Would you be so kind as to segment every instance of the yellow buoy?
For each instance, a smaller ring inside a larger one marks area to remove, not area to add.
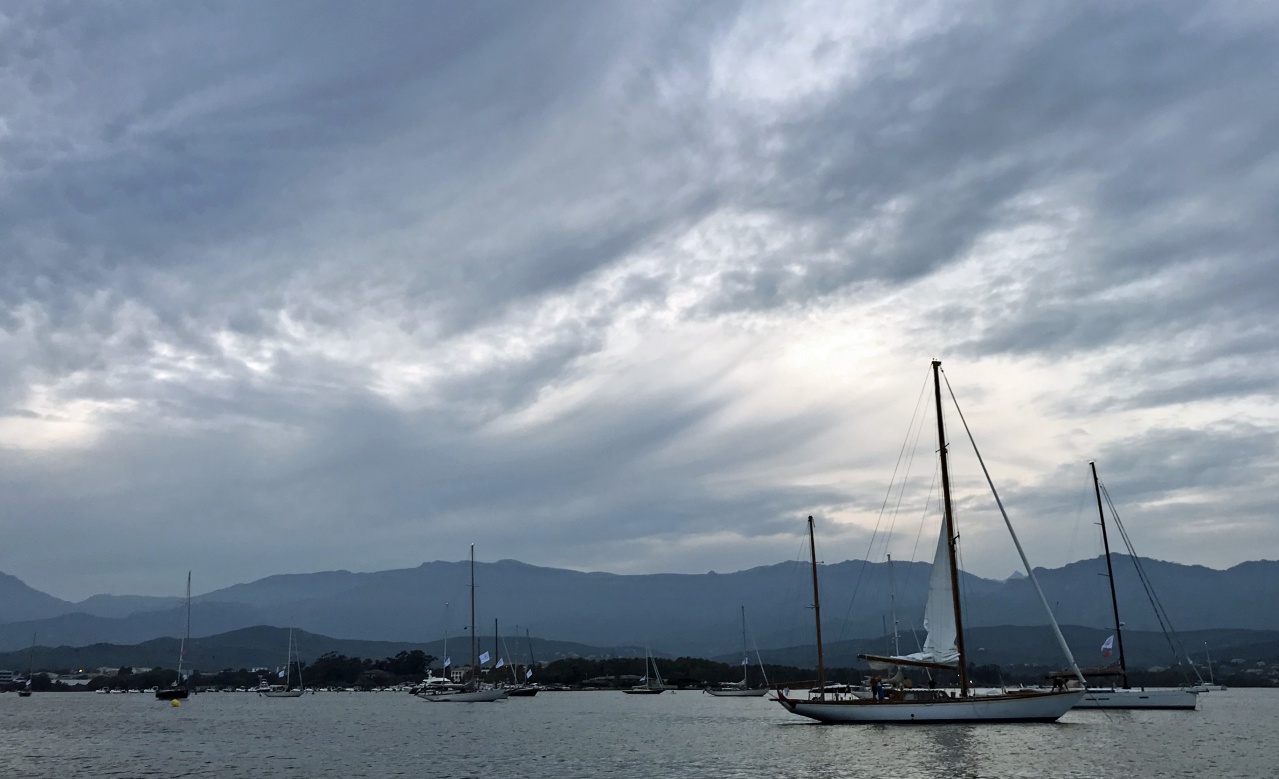
[[[179,701],[175,699],[171,701],[171,706],[175,708],[179,707],[180,705]]]

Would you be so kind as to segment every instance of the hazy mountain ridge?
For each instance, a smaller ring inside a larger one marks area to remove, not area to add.
[[[288,637],[288,629],[265,626],[253,626],[194,640],[188,648],[186,661],[189,666],[206,673],[232,669],[262,667],[277,668],[284,664]],[[135,644],[98,643],[86,646],[50,646],[38,644],[31,658],[35,668],[52,669],[92,670],[102,667],[123,667],[174,668],[179,652],[179,639],[158,638]],[[391,657],[403,651],[421,650],[442,660],[447,654],[444,640],[423,643],[367,641],[335,638],[297,630],[295,636],[300,660],[307,664],[330,652],[369,659]],[[533,637],[531,641],[534,659],[541,663],[569,657],[591,658],[644,656],[643,646],[597,647]],[[527,664],[528,644],[523,636],[503,635],[500,640],[503,649],[494,656],[504,657],[510,663]],[[29,647],[0,654],[0,669],[27,668]],[[446,645],[448,654],[459,665],[469,662],[469,639],[456,637]],[[492,635],[480,637],[481,651],[494,649]]]
[[[746,605],[751,635],[761,648],[780,648],[811,643],[811,589],[807,564],[783,563],[730,573],[625,575],[538,567],[512,560],[475,564],[479,634],[491,634],[494,617],[504,633],[524,632],[515,626],[529,626],[536,635],[593,646],[652,646],[658,652],[715,656],[740,651],[739,606]],[[469,565],[465,562],[433,561],[413,568],[367,573],[340,571],[274,576],[193,597],[192,634],[206,637],[256,625],[289,626],[341,639],[420,643],[463,634],[469,611]],[[1,595],[11,594],[0,629],[0,652],[29,646],[34,631],[42,643],[77,646],[99,643],[133,644],[182,634],[183,615],[179,600],[97,595],[75,605],[34,590],[13,577],[0,578]],[[1175,626],[1180,631],[1232,628],[1263,630],[1279,629],[1279,561],[1253,561],[1222,570],[1143,559],[1143,564]],[[831,642],[883,635],[889,609],[889,574],[887,564],[847,561],[819,567],[826,635]],[[1105,629],[1111,620],[1101,557],[1036,571],[1060,623]],[[1043,611],[1028,579],[989,580],[964,573],[961,577],[967,627],[1044,625]],[[896,613],[904,637],[920,625],[930,565],[894,562]],[[1123,619],[1131,631],[1160,629],[1129,558],[1117,555],[1113,560]],[[78,612],[81,604],[94,604],[100,612],[120,609],[135,600],[140,608],[124,617]]]
[[[288,630],[269,626],[254,626],[195,640],[188,646],[187,665],[208,674],[228,668],[278,668],[283,662],[283,649],[287,644]],[[132,645],[101,643],[84,646],[36,646],[32,662],[37,669],[84,670],[125,667],[174,668],[179,649],[178,638],[158,638]],[[973,628],[967,632],[972,663],[979,665],[1043,665],[1065,667],[1061,653],[1048,627],[998,626]],[[466,637],[422,643],[369,641],[335,638],[297,630],[296,639],[301,658],[306,664],[329,652],[375,660],[418,649],[441,660],[450,655],[456,664],[464,663],[471,647]],[[1202,647],[1205,641],[1211,642],[1218,674],[1279,657],[1279,631],[1218,630],[1190,632],[1182,637],[1189,647]],[[531,642],[534,658],[541,663],[567,658],[643,657],[644,646],[600,647],[533,637],[527,642],[522,635],[502,635],[495,655],[520,664],[527,662]],[[1124,634],[1130,669],[1175,665],[1162,632],[1130,631]],[[829,667],[865,667],[857,653],[886,651],[887,637],[828,642],[825,655]],[[1100,646],[1108,631],[1065,624],[1063,631],[1081,665],[1089,666],[1112,662],[1117,658],[1101,659]],[[764,662],[810,669],[815,666],[815,649],[812,643],[760,651]],[[29,647],[0,654],[0,668],[26,668]],[[741,661],[740,651],[709,658],[734,665]],[[479,651],[492,650],[495,638],[481,635]],[[1203,653],[1197,651],[1192,659],[1202,675],[1206,675]],[[670,653],[654,653],[669,658]]]

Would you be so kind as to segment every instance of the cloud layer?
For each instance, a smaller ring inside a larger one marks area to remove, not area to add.
[[[1016,8],[990,3],[510,3],[474,8],[450,3],[186,5],[28,4],[0,12],[0,472],[6,545],[0,569],[66,598],[102,591],[172,594],[190,567],[206,589],[284,571],[388,568],[462,557],[473,540],[482,558],[625,572],[743,568],[793,556],[803,515],[821,515],[827,559],[883,554],[869,545],[898,455],[930,357],[940,357],[1036,562],[1055,566],[1087,553],[1086,460],[1095,458],[1144,555],[1224,567],[1276,548],[1276,325],[1279,176],[1279,15],[1267,5],[1048,3]],[[1016,565],[970,469],[959,482],[967,566],[1001,576]],[[910,554],[924,508],[904,505],[888,550]]]

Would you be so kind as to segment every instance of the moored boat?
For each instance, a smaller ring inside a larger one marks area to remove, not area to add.
[[[185,630],[180,645],[179,659],[177,677],[171,687],[156,689],[155,698],[161,700],[184,700],[188,698],[189,692],[183,672],[186,651],[190,638],[191,604],[191,573],[189,570],[187,581],[185,603]]]
[[[1175,688],[1132,688],[1129,682],[1123,639],[1122,622],[1120,618],[1102,494],[1103,490],[1094,460],[1090,465],[1100,524],[1109,590],[1112,606],[1114,633],[1104,643],[1102,648],[1103,656],[1108,655],[1117,643],[1118,665],[1110,669],[1107,675],[1120,680],[1120,684],[1106,687],[1095,686],[1087,688],[1085,697],[1076,704],[1076,708],[1111,709],[1162,709],[1193,710],[1197,708],[1197,690],[1189,687]]]
[[[478,677],[478,669],[475,622],[475,585],[474,562],[474,547],[472,543],[470,553],[470,568],[471,582],[470,586],[471,618],[470,630],[471,642],[471,664],[469,670],[471,676],[460,688],[448,689],[420,689],[416,694],[419,698],[432,702],[492,702],[508,698],[506,690],[491,687],[485,688],[480,685]]]
[[[947,438],[943,419],[939,360],[931,363],[938,435],[943,514],[930,580],[925,615],[928,635],[920,652],[902,656],[861,655],[875,669],[923,668],[959,674],[959,687],[954,690],[875,686],[875,694],[868,698],[826,691],[813,517],[808,518],[818,662],[818,693],[803,698],[781,689],[775,698],[788,712],[826,723],[939,723],[1054,722],[1085,696],[1084,689],[1022,690],[997,690],[979,694],[969,683],[955,550],[958,541],[950,490]],[[1047,614],[1057,641],[1082,686],[1083,680],[1009,520],[975,444],[973,448],[1029,578]]]

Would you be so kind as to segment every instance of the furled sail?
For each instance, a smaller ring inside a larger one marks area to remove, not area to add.
[[[927,637],[920,652],[905,655],[885,657],[870,655],[860,655],[870,663],[872,670],[889,670],[899,665],[953,668],[957,667],[959,654],[956,644],[957,633],[951,584],[951,570],[946,526],[943,521],[939,536],[929,582],[928,600],[925,608],[924,621]]]

